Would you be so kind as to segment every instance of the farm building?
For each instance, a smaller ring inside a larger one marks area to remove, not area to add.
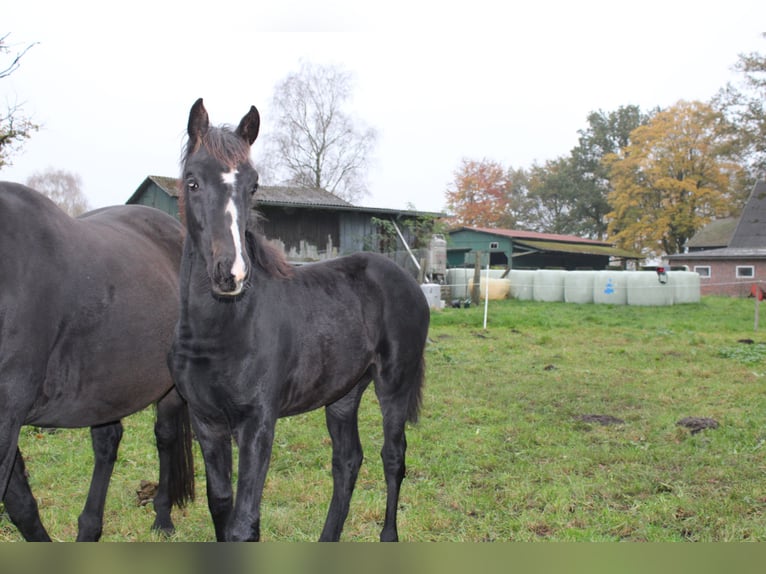
[[[625,268],[628,261],[638,261],[642,255],[616,248],[610,243],[567,235],[548,234],[529,231],[475,227],[463,227],[450,231],[447,249],[448,267],[474,266],[475,254],[480,251],[483,255],[482,265],[486,265],[486,254],[489,253],[489,264],[494,267],[502,266],[511,269],[587,269],[600,270],[616,263]]]
[[[271,241],[281,247],[290,261],[297,263],[315,261],[360,251],[374,251],[387,253],[406,268],[417,271],[414,261],[426,260],[433,222],[443,215],[436,213],[364,207],[356,206],[324,190],[261,185],[255,195],[255,207],[260,215],[260,225],[263,232]],[[178,218],[178,179],[169,177],[148,176],[126,203],[149,205],[163,210]]]
[[[666,258],[672,267],[685,267],[700,274],[701,283],[701,294],[707,295],[748,296],[753,284],[766,285],[766,181],[760,180],[755,185],[740,217],[739,218],[714,221],[700,230],[687,244],[685,253],[671,255]]]

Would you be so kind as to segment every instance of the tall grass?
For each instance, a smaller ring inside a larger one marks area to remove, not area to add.
[[[589,541],[725,541],[766,540],[766,335],[753,330],[753,300],[704,298],[701,303],[658,308],[508,301],[490,302],[488,329],[482,329],[483,308],[451,309],[433,313],[427,353],[427,385],[420,424],[408,428],[408,469],[400,503],[400,537],[410,541],[521,541],[544,540]],[[319,535],[331,494],[330,445],[321,411],[280,421],[263,505],[262,535],[265,540],[316,540]],[[45,523],[54,539],[73,540],[90,473],[91,460],[88,430],[61,430],[51,434],[25,428],[20,442]],[[156,480],[157,467],[152,430],[153,414],[150,409],[125,420],[126,431],[108,498],[103,541],[164,540],[150,531],[152,506],[138,507],[135,493],[142,479]],[[379,453],[382,440],[380,414],[372,391],[362,403],[360,431],[366,454],[343,539],[365,541],[377,539],[386,502]],[[196,541],[214,539],[204,495],[204,471],[197,451],[198,502],[174,514],[178,532],[171,540]],[[720,426],[694,433],[676,423],[686,416],[713,418]],[[0,540],[20,539],[8,520],[0,520]]]

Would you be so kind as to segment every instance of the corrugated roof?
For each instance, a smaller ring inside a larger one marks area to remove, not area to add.
[[[611,247],[610,243],[601,241],[583,238],[571,235],[552,234],[521,230],[488,228],[482,227],[462,227],[461,229],[508,237],[515,239],[523,239],[564,242],[569,243],[585,244],[602,245]]]
[[[516,241],[516,244],[534,249],[539,251],[560,252],[608,256],[635,259],[643,259],[642,255],[607,245],[600,245],[581,243],[567,243],[555,241],[534,241],[525,240],[521,241]]]
[[[268,204],[311,206],[346,207],[354,207],[351,203],[323,189],[311,188],[298,188],[279,186],[260,186],[254,197],[257,203]]]
[[[256,201],[260,203],[301,205],[322,206],[334,206],[352,207],[352,204],[325,190],[280,186],[260,186],[255,195]],[[170,195],[174,197],[178,196],[179,179],[161,176],[149,176],[148,178]]]

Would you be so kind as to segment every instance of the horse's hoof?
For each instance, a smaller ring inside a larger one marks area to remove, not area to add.
[[[171,536],[175,534],[175,529],[173,524],[167,525],[159,524],[155,522],[152,527],[152,531],[153,531],[165,536]]]

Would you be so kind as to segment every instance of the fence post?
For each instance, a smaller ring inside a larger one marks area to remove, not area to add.
[[[475,263],[474,272],[473,283],[471,291],[471,300],[473,305],[479,305],[480,301],[480,285],[481,269],[482,251],[475,251]]]

